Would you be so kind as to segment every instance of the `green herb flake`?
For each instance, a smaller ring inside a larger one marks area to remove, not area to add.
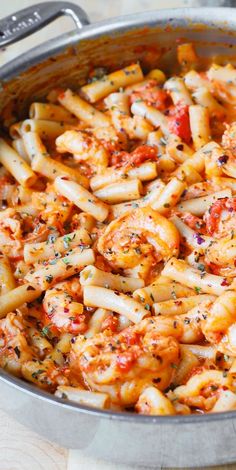
[[[194,289],[197,294],[199,294],[201,291],[201,287],[195,286],[194,285]]]

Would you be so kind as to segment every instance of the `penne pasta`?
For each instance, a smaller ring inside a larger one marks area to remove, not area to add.
[[[145,316],[149,315],[149,310],[145,309],[142,305],[128,296],[122,293],[116,293],[116,291],[96,286],[84,286],[84,305],[91,307],[98,307],[108,309],[125,316],[134,323],[137,323],[142,320]]]
[[[68,251],[77,247],[79,247],[81,250],[85,248],[89,248],[92,242],[91,238],[86,230],[82,228],[58,238],[52,237],[48,240],[44,242],[34,243],[26,243],[24,246],[24,261],[29,264],[33,264],[36,262],[54,258],[60,254]]]
[[[70,181],[62,177],[58,177],[55,181],[55,188],[57,192],[65,197],[82,210],[93,216],[97,220],[103,222],[107,218],[109,210],[107,205],[92,194],[80,185],[74,181]]]
[[[20,155],[2,139],[0,139],[0,162],[13,176],[21,185],[29,187],[33,185],[36,180],[36,176],[30,167]]]
[[[191,105],[189,108],[190,125],[193,142],[195,150],[199,150],[210,141],[210,134],[209,113],[208,109],[200,105]]]
[[[54,395],[60,398],[67,399],[70,401],[75,402],[81,405],[104,409],[109,407],[109,395],[105,393],[93,392],[77,387],[59,386]]]
[[[71,251],[71,253],[64,257],[59,259],[55,258],[48,265],[44,266],[33,272],[29,271],[29,273],[25,276],[25,280],[34,286],[42,291],[47,289],[51,287],[56,283],[73,275],[77,273],[85,266],[94,263],[94,254],[92,249],[86,249],[81,251],[80,247],[75,249]]]
[[[170,79],[165,82],[164,87],[169,93],[174,104],[175,105],[179,104],[184,105],[190,106],[194,104],[191,97],[186,87],[183,79],[179,77],[171,77]]]
[[[95,108],[70,90],[69,89],[59,95],[58,99],[61,105],[63,106],[71,113],[91,127],[109,127],[111,123],[110,122],[110,118],[106,115]]]
[[[67,123],[40,119],[27,119],[21,123],[21,128],[20,130],[22,137],[24,133],[31,132],[36,132],[39,136],[40,138],[45,139],[53,139],[57,137],[67,130],[67,129],[71,129],[73,126]]]
[[[13,139],[12,145],[15,150],[20,156],[22,158],[27,162],[25,163],[30,163],[30,160],[27,152],[25,146],[23,139],[23,138],[20,137],[14,140]]]
[[[39,297],[41,293],[41,289],[38,287],[36,287],[29,283],[24,284],[19,286],[15,288],[0,296],[0,319],[7,315],[7,313],[11,312],[20,307],[24,304],[33,301]]]
[[[147,105],[146,103],[142,101],[138,102],[137,101],[132,104],[131,109],[132,113],[135,115],[143,117],[155,127],[160,127],[161,131],[166,135],[169,135],[168,122],[166,116],[158,110],[152,106]]]
[[[102,271],[94,266],[88,266],[82,270],[80,274],[80,281],[82,286],[92,285],[97,286],[103,287],[123,292],[132,292],[139,288],[144,287],[144,282],[142,279],[134,278],[129,278],[122,276],[118,274],[114,274]]]
[[[65,109],[61,106],[55,104],[49,103],[48,103],[35,102],[31,104],[29,111],[29,115],[30,119],[43,120],[47,120],[51,121],[62,122],[75,123],[75,118]]]
[[[138,179],[141,181],[149,181],[155,179],[157,176],[157,166],[155,162],[147,162],[135,168],[119,169],[113,169],[109,168],[105,169],[102,173],[91,178],[90,182],[90,186],[93,191],[95,191],[103,187],[121,180],[132,179]]]
[[[88,338],[92,337],[101,331],[102,325],[102,324],[112,313],[111,311],[106,309],[100,308],[98,308],[93,314],[88,324],[88,328],[85,334],[86,338]]]
[[[176,206],[177,203],[186,187],[186,185],[184,182],[180,181],[176,178],[172,178],[162,191],[158,199],[153,203],[152,203],[151,207],[156,210],[160,213],[162,214],[166,214],[172,207]]]
[[[99,199],[109,204],[113,204],[125,201],[131,201],[140,198],[143,191],[142,184],[140,180],[136,179],[132,179],[130,180],[122,181],[108,185],[94,192],[94,195]]]
[[[14,277],[9,260],[6,256],[0,256],[0,295],[3,295],[12,290],[16,287],[16,283]]]
[[[197,305],[203,303],[201,302],[207,301],[211,302],[215,300],[215,296],[211,296],[206,294],[197,295],[175,299],[168,300],[153,304],[152,308],[155,315],[164,315],[171,316],[184,314],[186,313]]]
[[[214,295],[221,295],[224,291],[229,289],[229,285],[225,281],[224,277],[206,273],[203,277],[200,271],[196,269],[189,266],[186,262],[172,258],[165,266],[162,272],[163,275],[168,277],[172,280],[181,282],[183,284],[188,287],[194,286],[197,293],[204,293]]]
[[[179,203],[177,207],[180,212],[190,212],[195,215],[199,216],[203,215],[214,202],[218,199],[220,199],[226,197],[231,197],[232,193],[230,189],[224,189],[224,190],[205,196],[199,198],[191,199],[185,201],[181,201],[181,203]]]
[[[89,84],[82,87],[81,90],[82,94],[91,102],[93,103],[101,99],[120,88],[125,87],[131,84],[136,83],[143,79],[143,74],[139,64],[133,64],[129,66],[122,69],[109,74]]]

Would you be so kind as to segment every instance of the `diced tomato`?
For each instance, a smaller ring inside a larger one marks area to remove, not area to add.
[[[189,113],[188,106],[179,104],[172,110],[170,110],[169,117],[169,128],[170,132],[174,133],[182,139],[188,144],[191,140],[191,134],[189,118]]]
[[[220,274],[220,271],[221,267],[216,265],[216,264],[209,262],[211,263],[207,263],[208,266],[213,274],[218,275]]]
[[[117,356],[117,365],[120,370],[125,373],[129,372],[137,358],[137,354],[133,351],[127,351],[122,353]]]
[[[134,151],[130,153],[123,151],[114,153],[111,158],[111,165],[116,167],[114,168],[116,168],[128,166],[137,166],[141,164],[145,161],[148,160],[152,160],[156,161],[157,159],[157,152],[156,148],[153,147],[148,145],[142,145],[138,147],[134,150]]]
[[[126,328],[128,329],[123,330],[122,334],[122,338],[125,343],[129,346],[136,345],[138,345],[140,341],[140,336],[135,332],[133,332],[130,328]]]
[[[143,85],[142,85],[137,89],[131,93],[130,98],[131,104],[137,101],[141,100],[145,101],[148,105],[155,107],[156,109],[163,110],[166,108],[166,104],[168,97],[168,95],[166,91],[162,89],[158,88],[155,80],[151,80]]]
[[[111,314],[103,321],[101,327],[101,331],[104,331],[105,329],[109,329],[113,332],[115,332],[117,331],[118,321],[117,317]]]

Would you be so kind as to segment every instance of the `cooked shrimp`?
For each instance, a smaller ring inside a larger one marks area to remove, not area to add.
[[[207,340],[215,344],[218,351],[223,352],[221,353],[236,356],[236,292],[232,291],[227,291],[215,300],[210,308],[206,309],[203,320],[201,322],[201,328]]]
[[[175,368],[179,361],[179,347],[178,340],[182,332],[181,325],[175,327],[170,319],[158,318],[148,318],[136,325],[132,326],[113,336],[100,333],[91,338],[78,337],[72,348],[71,357],[71,366],[74,373],[82,374],[84,380],[94,391],[105,391],[111,394],[112,401],[126,405],[131,405],[135,403],[143,389],[147,386],[153,384],[160,390],[165,389],[171,382],[175,373]]]
[[[226,198],[219,199],[213,203],[205,214],[204,217],[207,233],[215,238],[214,242],[209,245],[206,252],[205,260],[213,272],[213,273],[225,276],[235,276],[236,272],[235,260],[236,256],[236,197]]]
[[[210,207],[208,211],[204,214],[204,219],[206,223],[206,229],[209,235],[212,235],[216,238],[220,238],[225,237],[229,235],[233,238],[236,227],[236,197],[228,198],[229,197],[216,200]]]
[[[206,264],[210,267],[211,271],[215,274],[228,277],[236,277],[236,267],[235,263],[236,257],[236,236],[234,236],[234,232],[232,229],[232,235],[216,240],[208,247],[205,253],[205,260]]]
[[[79,162],[84,161],[88,162],[88,164],[95,168],[100,167],[105,168],[108,164],[109,155],[107,151],[102,144],[97,138],[88,134],[90,133],[83,131],[69,130],[59,136],[56,140],[57,151],[61,153],[68,152],[73,154],[75,160]]]
[[[65,198],[62,196],[55,193],[53,185],[48,185],[45,192],[34,192],[32,198],[32,204],[38,209],[39,213],[39,219],[45,222],[49,226],[53,227],[63,234],[63,225],[67,220],[71,214],[72,208],[73,205]]]
[[[22,233],[21,220],[20,216],[15,209],[10,208],[1,212],[0,223],[0,241],[1,249],[2,253],[6,255],[10,258],[18,258],[22,256],[23,245],[22,244]]]
[[[173,224],[168,220],[149,207],[145,208],[140,208],[130,213],[126,214],[111,222],[105,230],[98,242],[98,250],[108,261],[111,266],[115,269],[126,269],[133,268],[142,263],[147,275],[151,267],[162,260],[167,260],[173,255],[178,253],[179,245],[179,233]]]
[[[52,330],[61,333],[71,333],[76,334],[84,332],[87,327],[85,321],[85,316],[83,313],[83,305],[77,301],[82,299],[81,285],[78,278],[73,278],[73,279],[59,283],[46,291],[43,301],[43,305],[45,313],[45,323],[52,325]]]
[[[9,313],[5,318],[0,321],[0,366],[4,369],[17,376],[21,376],[22,365],[33,358],[33,352],[27,342],[26,337],[26,323],[23,317],[20,313]]]

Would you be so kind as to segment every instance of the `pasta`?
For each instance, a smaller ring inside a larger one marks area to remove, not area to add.
[[[23,122],[11,122],[9,130],[0,140],[0,368],[34,384],[60,399],[89,407],[151,415],[163,415],[212,413],[236,409],[236,120],[235,109],[236,87],[236,69],[230,65],[222,66],[213,64],[206,70],[201,70],[201,61],[191,43],[181,43],[176,47],[180,73],[174,77],[156,68],[144,73],[140,64],[130,64],[119,70],[94,69],[80,89],[52,90],[44,102],[33,101]]]

